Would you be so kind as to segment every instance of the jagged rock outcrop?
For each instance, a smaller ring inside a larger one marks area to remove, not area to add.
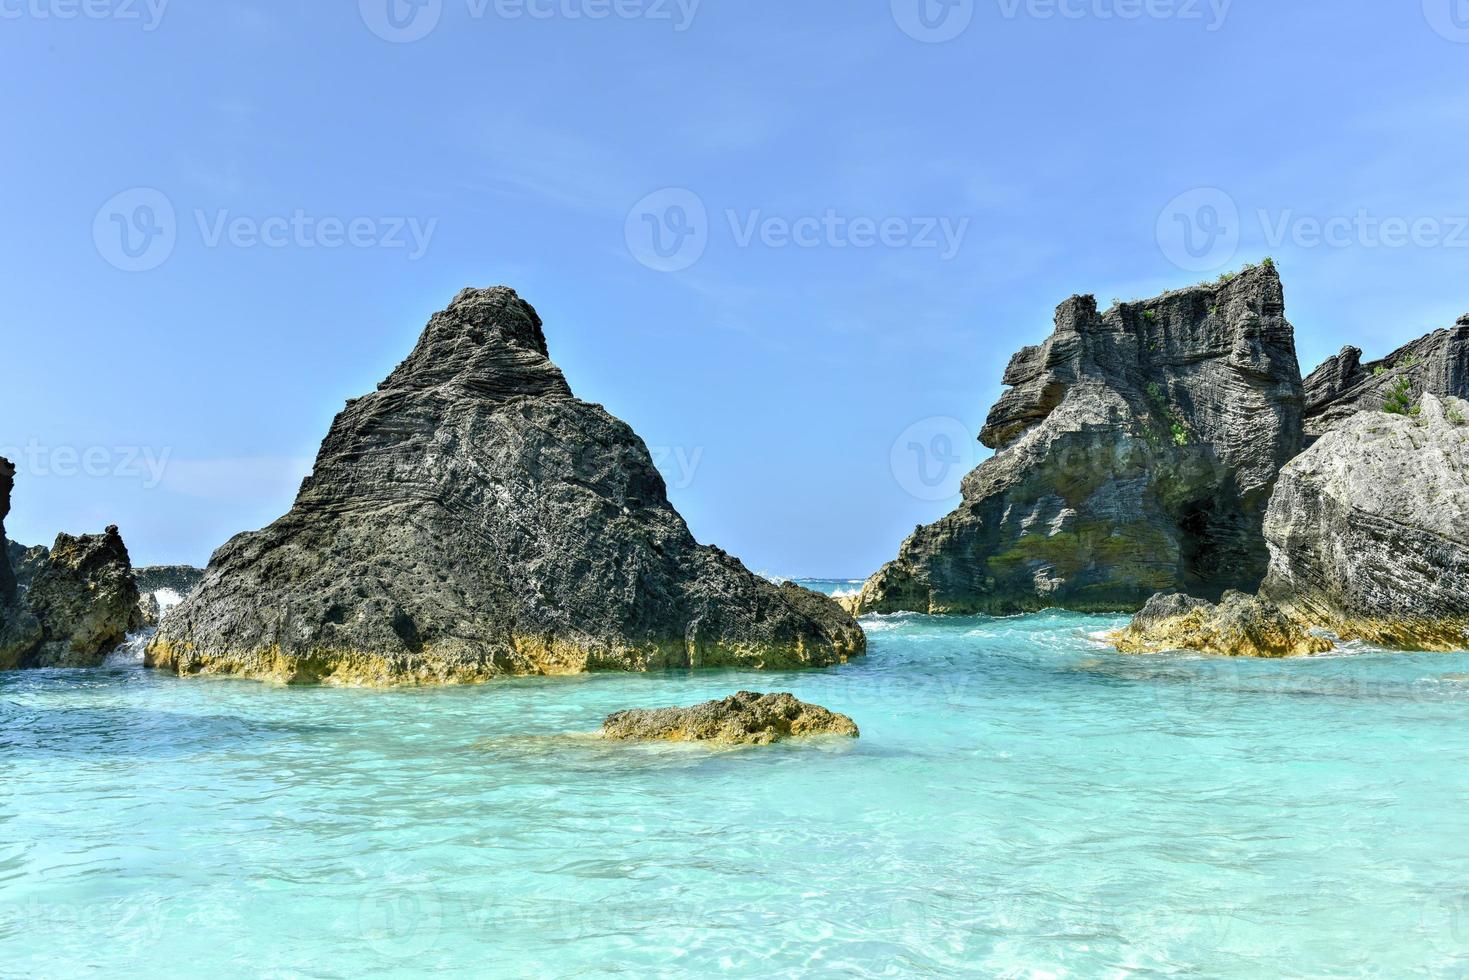
[[[1257,597],[1231,590],[1217,604],[1175,593],[1154,595],[1125,629],[1111,637],[1117,648],[1123,653],[1154,653],[1166,651],[1189,650],[1229,655],[1274,658],[1320,653],[1332,649],[1331,641],[1313,634],[1274,605]]]
[[[147,652],[148,663],[184,674],[221,673],[300,683],[391,684],[475,682],[503,675],[722,666],[785,668],[834,664],[866,649],[861,629],[834,601],[793,585],[769,584],[718,548],[698,545],[666,496],[665,486],[640,438],[601,407],[577,400],[548,354],[540,317],[510,289],[467,289],[430,321],[412,354],[370,395],[351,401],[334,422],[290,512],[265,530],[239,535],[216,552],[199,587],[161,625]]]
[[[97,667],[130,633],[142,625],[137,588],[133,580],[128,552],[116,527],[111,525],[101,534],[74,536],[61,533],[25,594],[25,604],[40,623],[43,635],[40,644],[25,655],[21,667]]]
[[[1469,402],[1426,394],[1410,415],[1364,410],[1338,420],[1312,447],[1283,468],[1263,526],[1272,560],[1257,597],[1231,596],[1229,617],[1197,601],[1178,596],[1155,597],[1131,626],[1113,639],[1125,653],[1187,648],[1231,655],[1272,656],[1317,652],[1333,645],[1321,635],[1398,649],[1440,651],[1469,649]],[[1255,630],[1228,628],[1221,618],[1253,624]]]
[[[1269,263],[1214,284],[1199,285],[1099,312],[1092,296],[1075,296],[1059,306],[1052,337],[1015,355],[1003,377],[1008,389],[991,411],[980,439],[997,452],[964,480],[961,507],[933,525],[916,529],[896,558],[868,581],[853,606],[859,612],[1016,613],[1054,606],[1083,610],[1137,610],[1153,593],[1174,589],[1217,598],[1228,588],[1255,590],[1268,563],[1260,526],[1278,469],[1301,448],[1303,394],[1293,335],[1276,270]]]
[[[1378,361],[1362,364],[1362,349],[1347,345],[1340,353],[1326,360],[1305,379],[1306,418],[1305,425],[1307,441],[1313,441],[1334,425],[1361,411],[1378,411],[1394,396],[1412,405],[1425,394],[1469,399],[1469,315],[1464,315],[1452,328],[1435,331],[1406,345]]]
[[[764,745],[785,739],[827,735],[859,738],[859,730],[851,718],[799,700],[789,693],[762,694],[743,691],[731,697],[686,708],[676,707],[626,711],[609,716],[598,734],[604,739],[619,740],[708,742],[729,745]]]

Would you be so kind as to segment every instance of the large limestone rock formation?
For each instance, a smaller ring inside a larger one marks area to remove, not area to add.
[[[1301,449],[1303,395],[1293,336],[1276,270],[1268,263],[1217,283],[1196,286],[1099,312],[1092,296],[1075,296],[1059,306],[1052,337],[1015,355],[1003,378],[1009,389],[991,411],[980,439],[997,452],[965,479],[961,507],[933,525],[921,527],[903,544],[899,556],[867,582],[854,606],[859,612],[1014,613],[1054,606],[1083,610],[1138,609],[1155,592],[1176,588],[1217,599],[1227,588],[1256,589],[1268,563],[1260,526],[1278,469]]]
[[[1283,469],[1263,527],[1271,553],[1270,569],[1256,597],[1231,597],[1233,620],[1269,624],[1268,637],[1220,627],[1221,611],[1179,596],[1156,597],[1128,629],[1114,638],[1124,653],[1186,648],[1231,655],[1272,656],[1317,652],[1333,645],[1324,635],[1399,649],[1443,651],[1469,649],[1469,402],[1426,394],[1410,415],[1365,410],[1341,419],[1308,450]]]
[[[1344,347],[1340,353],[1328,359],[1305,379],[1306,419],[1306,438],[1313,441],[1334,425],[1362,411],[1377,411],[1394,398],[1413,405],[1423,394],[1469,398],[1469,314],[1464,315],[1453,328],[1439,330],[1412,342],[1377,361],[1362,363],[1362,350],[1352,346]]]
[[[201,584],[161,625],[148,650],[148,663],[184,674],[223,673],[284,681],[371,684],[474,682],[502,675],[724,666],[783,668],[834,664],[866,649],[862,630],[834,601],[795,586],[770,584],[717,548],[698,545],[666,497],[665,486],[640,438],[601,407],[577,400],[548,354],[540,317],[510,289],[467,289],[430,321],[413,353],[371,394],[352,401],[336,419],[290,513],[262,531],[240,535],[215,552]]]
[[[799,700],[789,693],[762,694],[743,691],[721,701],[713,701],[687,708],[678,707],[624,711],[609,716],[598,734],[608,740],[705,742],[728,745],[767,745],[784,739],[828,735],[859,738],[859,729],[850,717]]]

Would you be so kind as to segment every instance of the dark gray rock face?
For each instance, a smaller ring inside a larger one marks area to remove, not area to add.
[[[1274,267],[1266,264],[1215,284],[1200,285],[1099,312],[1092,296],[1073,297],[1058,308],[1053,335],[1039,347],[1026,347],[1013,357],[1003,379],[1010,387],[991,411],[980,439],[997,452],[964,480],[961,507],[933,525],[921,527],[903,544],[898,557],[869,580],[853,605],[858,612],[1015,613],[1055,606],[1084,610],[1135,610],[1157,591],[1182,590],[1217,599],[1227,588],[1256,589],[1269,559],[1260,529],[1277,471],[1301,449],[1303,394],[1292,329],[1285,317],[1283,291]]]
[[[640,438],[601,407],[577,400],[548,354],[540,317],[510,289],[466,289],[430,321],[413,353],[371,394],[352,401],[336,419],[290,513],[264,530],[238,536],[216,551],[199,587],[162,623],[148,650],[148,663],[184,674],[226,673],[287,682],[377,685],[475,682],[504,675],[736,665],[777,668],[830,665],[866,650],[861,628],[833,601],[795,586],[772,585],[717,548],[698,545],[666,496],[665,486]]]
[[[1350,346],[1328,359],[1305,379],[1306,418],[1305,429],[1308,441],[1313,441],[1334,425],[1360,411],[1380,411],[1395,391],[1401,391],[1403,399],[1414,404],[1424,393],[1442,397],[1469,398],[1469,315],[1463,316],[1452,328],[1435,331],[1397,350],[1383,359],[1363,364],[1361,349]]]
[[[729,745],[763,745],[790,738],[833,735],[855,738],[861,734],[851,718],[799,700],[789,693],[762,694],[743,691],[731,697],[687,708],[668,708],[625,711],[608,716],[598,735],[609,740],[705,742]]]

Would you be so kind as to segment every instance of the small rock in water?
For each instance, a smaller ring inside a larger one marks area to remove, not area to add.
[[[598,735],[614,740],[697,741],[733,744],[765,745],[785,739],[825,735],[859,737],[859,729],[851,718],[819,706],[801,702],[789,693],[764,694],[743,691],[731,697],[686,708],[675,707],[624,711],[609,716]]]

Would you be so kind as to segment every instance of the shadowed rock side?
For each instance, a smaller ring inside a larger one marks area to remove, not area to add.
[[[1301,449],[1302,388],[1292,335],[1276,270],[1268,266],[1248,269],[1224,282],[1197,286],[1099,312],[1092,297],[1074,297],[1058,307],[1053,335],[1039,347],[1027,347],[1014,356],[1003,378],[1010,388],[992,409],[980,440],[998,452],[965,479],[961,507],[933,525],[921,527],[902,545],[899,556],[868,580],[854,606],[858,612],[1015,613],[1055,606],[1092,611],[1137,609],[1156,591],[1179,589],[1217,598],[1228,588],[1256,589],[1269,559],[1259,530],[1278,469]]]
[[[1440,651],[1469,649],[1469,401],[1424,395],[1415,416],[1365,411],[1341,420],[1282,472],[1263,527],[1272,553],[1269,571],[1256,597],[1233,596],[1218,610],[1182,596],[1158,596],[1115,640],[1124,653],[1186,648],[1231,655],[1274,656],[1318,652],[1334,645],[1320,634],[1398,649]],[[1221,619],[1266,625],[1253,631],[1221,626]]]
[[[616,740],[670,741],[765,745],[785,739],[823,735],[859,737],[859,730],[851,718],[799,700],[789,693],[761,694],[743,691],[731,697],[686,708],[676,707],[626,711],[609,716],[598,734],[603,738]]]
[[[718,548],[698,545],[673,507],[645,446],[630,428],[600,407],[577,400],[548,356],[540,318],[511,289],[464,290],[429,323],[414,351],[373,393],[352,401],[336,419],[290,513],[262,531],[237,536],[216,552],[199,587],[163,622],[148,650],[148,663],[184,674],[220,673],[299,683],[395,684],[475,682],[502,675],[734,665],[775,668],[829,665],[866,650],[862,630],[834,601],[797,587],[769,584]]]
[[[1394,396],[1414,405],[1423,394],[1469,398],[1469,315],[1465,315],[1452,328],[1435,331],[1403,347],[1380,360],[1362,364],[1362,350],[1349,345],[1323,363],[1304,380],[1306,415],[1305,430],[1308,441],[1319,438],[1327,429],[1361,411],[1378,411]]]

